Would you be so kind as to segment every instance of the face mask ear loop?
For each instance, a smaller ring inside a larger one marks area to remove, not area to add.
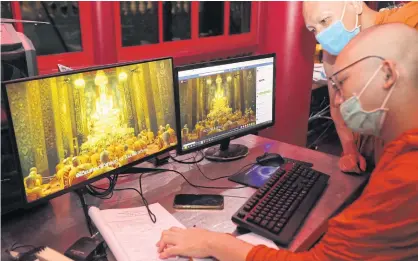
[[[383,65],[380,65],[379,67],[370,78],[367,82],[364,87],[361,91],[357,96],[359,99],[360,97],[368,87],[371,82],[380,70],[381,69]]]
[[[391,88],[388,93],[385,99],[382,104],[381,109],[386,109],[384,108],[388,101],[392,93],[396,86],[397,80],[398,82],[399,75],[398,71],[396,71],[397,75],[397,79],[396,81]]]
[[[356,22],[355,26],[353,30],[357,29],[356,28],[360,27],[358,24],[359,16],[360,15],[356,13]]]
[[[340,20],[342,21],[343,18],[345,13],[346,8],[346,4],[347,4],[345,0],[344,5],[344,6],[342,14]]]

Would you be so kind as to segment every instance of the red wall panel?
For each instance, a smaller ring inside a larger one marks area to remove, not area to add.
[[[114,13],[113,9],[114,3],[109,1],[98,1],[96,2],[91,2],[92,16],[93,38],[95,40],[94,53],[95,62],[100,65],[107,64],[115,63],[117,60],[116,50],[115,33]]]
[[[264,2],[261,12],[262,24],[260,31],[259,53],[276,53],[276,95],[275,118],[276,122],[275,126],[267,130],[260,132],[262,136],[302,146],[306,145],[307,132],[313,69],[313,56],[316,42],[313,35],[306,29],[302,15],[302,2]]]

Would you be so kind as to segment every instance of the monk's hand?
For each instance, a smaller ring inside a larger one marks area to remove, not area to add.
[[[168,230],[163,231],[160,240],[156,245],[158,248],[159,258],[164,259],[176,256],[185,256],[190,257],[201,258],[208,257],[212,255],[210,246],[210,242],[216,240],[218,233],[202,229],[196,228],[190,228],[186,229],[173,227]]]
[[[364,157],[358,152],[353,152],[355,153],[345,154],[340,158],[339,162],[339,166],[341,170],[341,171],[345,172],[360,173],[366,170],[366,162]]]

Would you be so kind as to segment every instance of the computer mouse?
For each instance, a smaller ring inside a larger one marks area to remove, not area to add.
[[[280,165],[285,163],[285,161],[281,155],[276,153],[265,153],[265,154],[256,158],[256,160],[259,165],[266,166],[280,166]]]

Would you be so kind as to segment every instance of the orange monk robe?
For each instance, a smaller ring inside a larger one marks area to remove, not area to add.
[[[383,11],[379,12],[376,17],[375,24],[377,25],[391,23],[403,23],[418,30],[418,2],[413,1],[401,7]]]
[[[372,174],[368,184],[360,197],[337,216],[329,220],[327,232],[318,244],[310,250],[305,252],[295,253],[285,250],[274,250],[261,245],[254,247],[247,256],[247,261],[328,261],[332,260],[391,261],[398,260],[418,261],[418,128],[404,133],[397,139],[386,146],[379,162]]]

